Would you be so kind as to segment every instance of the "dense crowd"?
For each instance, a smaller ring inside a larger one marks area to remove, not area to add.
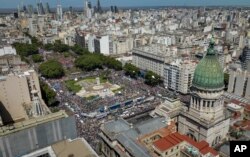
[[[59,107],[66,110],[72,109],[71,110],[76,116],[76,121],[78,136],[83,137],[88,141],[93,148],[98,149],[98,136],[100,125],[104,122],[115,118],[121,116],[125,112],[130,114],[123,116],[124,118],[138,114],[145,111],[152,110],[162,101],[157,95],[165,91],[165,89],[159,86],[153,87],[149,86],[145,84],[143,78],[132,79],[124,75],[122,71],[118,72],[113,71],[108,75],[108,79],[112,84],[116,84],[122,87],[121,93],[115,95],[115,96],[103,98],[98,97],[92,100],[88,100],[73,94],[67,90],[63,83],[64,79],[56,80],[48,80],[49,84],[53,87],[57,84],[57,98],[60,102]],[[105,106],[109,106],[118,103],[123,102],[134,99],[140,97],[144,97],[146,98],[151,96],[155,96],[155,99],[149,102],[138,104],[128,108],[122,108],[118,111],[108,115],[108,116],[99,119],[92,117],[87,117],[83,115],[83,113],[88,114],[95,112],[99,112],[99,109]],[[84,76],[89,76],[89,74],[85,74]],[[98,75],[97,71],[94,75]],[[80,73],[77,77],[81,77]],[[64,92],[58,92],[62,90]]]

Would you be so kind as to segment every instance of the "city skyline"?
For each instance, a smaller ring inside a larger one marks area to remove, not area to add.
[[[112,5],[116,5],[121,7],[146,6],[234,6],[250,6],[250,4],[249,0],[220,0],[205,0],[201,1],[195,0],[184,0],[186,1],[180,0],[136,0],[138,1],[130,0],[101,0],[101,6],[106,7],[108,7]],[[41,0],[39,0],[35,0],[37,1],[31,0],[12,0],[12,4],[11,2],[10,4],[8,0],[0,0],[2,5],[1,4],[0,8],[15,8],[23,3],[25,5],[31,4],[34,5],[38,2]],[[74,0],[68,1],[64,0],[60,0],[61,4],[65,7],[71,6],[76,7],[84,6],[84,0]],[[49,3],[51,7],[55,7],[56,6],[58,1],[56,0],[42,0],[40,1],[43,3],[49,2]],[[88,0],[94,5],[96,5],[97,1],[95,0]]]

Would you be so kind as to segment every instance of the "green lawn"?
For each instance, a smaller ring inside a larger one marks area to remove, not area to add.
[[[68,89],[68,90],[73,92],[76,93],[80,91],[82,87],[79,85],[78,86],[74,80],[68,80],[66,81],[65,82],[66,86]]]
[[[92,76],[88,77],[87,77],[80,80],[78,81],[84,81],[92,83],[96,83],[96,77]],[[107,78],[103,77],[104,76],[99,76],[100,80],[100,83],[104,83],[107,82]]]

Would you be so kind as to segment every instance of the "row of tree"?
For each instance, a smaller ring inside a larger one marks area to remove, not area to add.
[[[51,105],[57,100],[55,100],[56,94],[45,82],[44,82],[40,80],[40,84],[42,97],[46,104],[50,106]]]
[[[62,52],[66,52],[70,50],[70,46],[67,45],[62,43],[60,40],[56,40],[54,44],[49,43],[44,45],[43,44],[43,49],[47,50],[48,51],[52,51],[62,53]]]
[[[70,50],[77,54],[77,55],[81,55],[89,53],[88,49],[80,47],[79,45],[69,46],[63,43],[59,40],[56,40],[54,44],[49,43],[44,45],[43,44],[43,49],[47,50],[48,51],[52,51],[61,53],[70,51]]]
[[[32,57],[33,62],[37,63],[42,62],[44,61],[43,56],[39,54],[33,54]]]
[[[47,61],[42,63],[39,67],[39,71],[43,77],[50,78],[59,78],[63,76],[64,76],[64,71],[63,67],[61,63],[55,60],[49,60]]]
[[[147,71],[144,77],[146,85],[147,84],[153,86],[157,85],[161,83],[162,83],[161,77],[157,74],[151,71]],[[130,76],[132,78],[137,78],[140,74],[140,69],[133,65],[134,64],[127,63],[123,68],[125,72],[125,75]]]
[[[14,43],[13,45],[17,52],[17,54],[21,56],[22,58],[27,57],[31,55],[38,54],[38,48],[36,44],[20,43]]]
[[[92,53],[87,53],[83,55],[82,55],[75,60],[75,66],[85,71],[91,71],[97,69],[101,69],[105,67],[112,69],[118,70],[122,70],[122,63],[111,57],[105,56],[100,54]]]
[[[85,55],[78,58],[75,62],[76,66],[82,69],[89,71],[93,70],[97,68],[103,68],[103,66],[107,66],[108,68],[112,68],[116,70],[122,70],[122,65],[114,59],[114,60],[109,58],[104,61],[101,55],[98,56],[98,57],[92,54],[88,54],[90,55]],[[48,60],[40,65],[39,67],[39,71],[43,77],[50,78],[59,78],[63,76],[64,76],[64,70],[60,62],[59,62],[55,60]],[[144,78],[145,78],[145,83],[149,85],[154,86],[159,84],[162,83],[161,77],[151,71],[147,71]],[[139,68],[138,68],[133,65],[129,63],[127,63],[123,68],[125,72],[126,75],[131,77],[132,78],[136,78],[139,76],[140,72]],[[105,55],[104,58],[106,58]]]
[[[122,63],[114,58],[100,54],[96,53],[90,53],[88,50],[77,45],[71,47],[67,45],[62,43],[60,40],[56,40],[54,44],[47,44],[43,45],[38,39],[27,34],[31,38],[32,44],[22,43],[14,43],[13,45],[16,49],[19,55],[23,57],[27,57],[32,55],[32,60],[37,63],[43,61],[43,57],[37,53],[40,47],[46,50],[51,50],[56,52],[63,53],[67,52],[71,50],[72,51],[79,56],[75,61],[75,66],[85,71],[91,71],[97,69],[101,69],[105,67],[116,70],[120,70],[124,69],[125,74],[133,78],[137,78],[140,73],[140,69],[131,64],[127,64],[122,68]],[[54,60],[50,60],[43,63],[39,66],[39,71],[41,75],[47,78],[59,78],[64,76],[64,70],[60,62]],[[160,76],[156,74],[151,71],[148,71],[145,76],[145,83],[149,85],[156,85],[161,83]]]
[[[28,36],[31,40],[31,44],[27,43],[14,43],[13,46],[13,48],[14,46],[17,52],[17,54],[21,56],[21,58],[23,58],[27,57],[31,55],[38,54],[38,51],[42,44],[43,43],[39,42],[39,40],[35,37],[30,36],[28,33],[25,33],[27,37]]]

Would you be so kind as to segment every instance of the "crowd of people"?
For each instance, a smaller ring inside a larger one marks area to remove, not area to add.
[[[133,79],[124,75],[123,71],[117,72],[112,70],[107,77],[109,82],[113,84],[116,84],[122,87],[120,92],[111,97],[101,98],[102,97],[97,97],[91,100],[88,100],[72,93],[68,91],[64,84],[64,79],[56,80],[48,80],[51,87],[57,86],[57,98],[60,103],[59,108],[66,110],[71,110],[76,116],[76,121],[78,136],[83,137],[88,141],[93,148],[98,149],[98,134],[100,131],[100,125],[106,121],[111,120],[122,115],[123,118],[127,118],[131,116],[139,114],[142,112],[153,110],[156,106],[160,104],[162,99],[156,96],[166,90],[160,86],[152,87],[145,84],[142,78]],[[127,107],[122,108],[114,112],[110,113],[106,116],[99,119],[99,118],[87,116],[86,115],[93,113],[99,112],[100,108],[108,107],[114,104],[124,102],[128,100],[132,100],[139,97],[144,97],[146,98],[154,95],[154,99],[152,101],[138,104],[133,106]],[[124,116],[124,112],[129,113]],[[87,76],[89,74],[84,74]]]

